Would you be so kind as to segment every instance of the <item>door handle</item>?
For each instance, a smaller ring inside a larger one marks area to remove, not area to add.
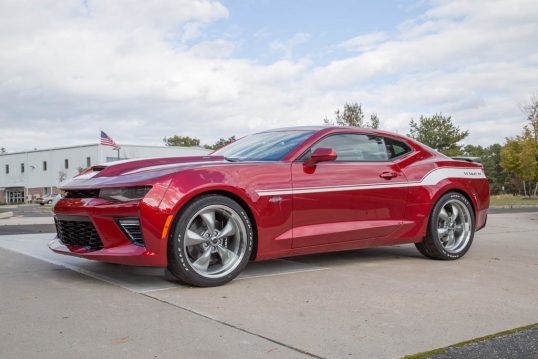
[[[385,171],[387,172],[382,172],[379,176],[382,178],[387,179],[391,179],[395,177],[397,177],[397,173],[392,171]]]

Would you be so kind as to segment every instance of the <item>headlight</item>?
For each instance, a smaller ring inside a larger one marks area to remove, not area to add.
[[[145,186],[143,187],[139,187],[117,188],[107,188],[99,190],[99,197],[101,198],[118,201],[128,201],[141,200],[148,193],[151,188],[150,186]]]

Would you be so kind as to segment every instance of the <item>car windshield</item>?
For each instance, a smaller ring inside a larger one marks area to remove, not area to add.
[[[223,156],[230,161],[244,161],[248,160],[255,161],[275,161],[282,160],[288,153],[294,149],[312,134],[314,131],[291,130],[289,131],[276,131],[259,133],[247,136],[213,153],[213,155]]]

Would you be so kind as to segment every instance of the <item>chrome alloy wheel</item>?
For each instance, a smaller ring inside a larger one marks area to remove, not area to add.
[[[245,254],[247,246],[247,232],[244,224],[239,214],[230,207],[218,204],[205,207],[196,213],[190,220],[184,235],[184,253],[189,264],[194,271],[207,278],[218,278],[226,276],[240,264]]]
[[[445,203],[439,213],[437,221],[437,233],[442,246],[448,253],[457,253],[465,248],[471,237],[472,233],[472,218],[469,209],[464,203],[457,199],[452,199]]]

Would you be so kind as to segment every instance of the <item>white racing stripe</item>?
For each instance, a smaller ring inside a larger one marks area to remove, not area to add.
[[[381,183],[369,184],[358,184],[335,186],[312,187],[298,188],[292,188],[269,190],[257,190],[258,196],[270,196],[294,194],[314,193],[359,190],[387,188],[395,188],[419,186],[428,186],[435,185],[444,179],[453,178],[480,179],[486,178],[482,168],[436,168],[424,176],[420,181],[404,182]]]

